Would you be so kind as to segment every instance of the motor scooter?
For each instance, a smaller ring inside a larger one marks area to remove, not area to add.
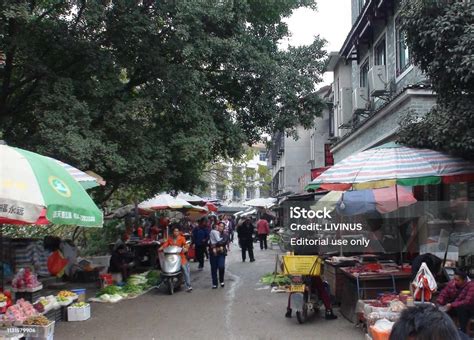
[[[169,246],[159,253],[159,259],[161,268],[162,284],[165,284],[168,292],[170,295],[174,295],[175,290],[179,289],[183,283],[183,274],[181,270],[181,256],[182,248],[177,246]]]

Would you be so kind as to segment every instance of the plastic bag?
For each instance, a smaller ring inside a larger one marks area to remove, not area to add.
[[[417,301],[430,301],[432,294],[437,288],[437,284],[435,279],[424,261],[421,265],[419,270],[412,284],[415,290],[414,293],[414,299]]]
[[[63,276],[65,268],[68,263],[68,260],[63,257],[62,253],[58,250],[56,250],[48,257],[47,266],[49,271],[51,275],[59,277]]]
[[[374,326],[370,326],[371,335],[374,340],[388,340],[390,336],[391,331],[393,327],[394,324],[395,323],[385,319],[381,319],[376,322]]]

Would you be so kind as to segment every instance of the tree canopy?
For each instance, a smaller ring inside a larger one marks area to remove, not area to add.
[[[418,147],[426,147],[456,154],[469,159],[474,159],[474,7],[474,3],[470,1],[426,0],[404,0],[401,17],[407,40],[414,61],[429,78],[437,95],[437,106],[425,116],[420,119],[416,117],[409,117],[403,122],[399,137],[401,142]]]
[[[194,0],[134,0],[24,0],[14,1],[0,0],[0,136],[10,144],[51,156],[85,170],[91,169],[109,181],[106,190],[96,194],[102,199],[121,186],[134,186],[146,195],[169,189],[191,190],[200,184],[201,173],[210,160],[238,156],[242,151],[242,144],[258,141],[262,133],[295,128],[298,123],[309,128],[324,106],[315,92],[315,85],[320,81],[325,59],[324,40],[318,37],[308,46],[279,49],[279,41],[288,36],[288,28],[283,19],[302,6],[316,7],[313,0],[231,0],[216,1]]]

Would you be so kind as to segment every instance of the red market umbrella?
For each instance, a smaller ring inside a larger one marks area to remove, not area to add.
[[[212,212],[216,212],[218,211],[218,207],[211,202],[207,202],[205,205],[205,206],[208,210]]]

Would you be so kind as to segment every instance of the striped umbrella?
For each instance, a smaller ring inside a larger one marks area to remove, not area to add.
[[[53,159],[31,152],[2,144],[0,144],[0,223],[25,224],[43,223],[47,221],[57,224],[97,227],[103,225],[103,215],[85,190],[70,174],[67,170]]]
[[[70,165],[58,160],[54,159],[56,162],[66,169],[71,176],[83,186],[85,190],[101,185],[105,185],[105,181],[101,181],[97,178],[92,176],[87,173],[80,170]]]
[[[351,189],[359,190],[380,188],[398,185],[411,186],[474,181],[474,163],[433,150],[407,147],[394,143],[390,143],[352,155],[343,160],[323,173],[309,184],[306,189],[313,189],[321,188],[329,190],[347,190]]]

